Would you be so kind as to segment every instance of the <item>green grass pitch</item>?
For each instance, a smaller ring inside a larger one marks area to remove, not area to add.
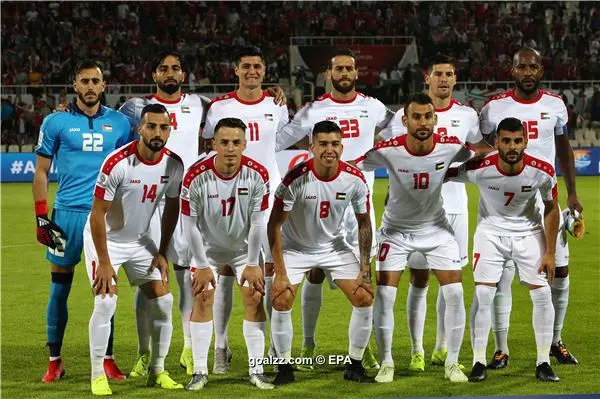
[[[600,319],[600,297],[599,215],[600,177],[579,177],[578,190],[584,208],[588,233],[582,241],[571,240],[571,295],[563,339],[580,361],[578,366],[553,365],[555,372],[562,378],[559,384],[538,383],[534,376],[535,347],[531,321],[531,303],[526,288],[514,283],[513,292],[514,297],[509,340],[511,351],[511,364],[506,370],[489,373],[487,382],[479,384],[452,384],[443,379],[443,368],[427,365],[425,373],[417,374],[407,372],[410,350],[405,311],[408,275],[403,276],[395,308],[396,324],[393,347],[396,364],[395,382],[389,384],[360,385],[344,381],[340,368],[323,366],[310,373],[296,372],[297,383],[271,391],[261,392],[247,383],[247,356],[241,331],[242,310],[237,293],[229,335],[234,354],[231,373],[226,376],[210,376],[209,386],[199,394],[182,391],[168,393],[144,387],[143,381],[131,380],[111,384],[114,394],[121,397],[154,397],[165,394],[175,397],[304,397],[311,395],[320,397],[458,396],[599,393],[598,368],[600,361],[599,323]],[[1,390],[4,397],[27,398],[70,398],[90,396],[89,379],[88,322],[92,311],[93,301],[83,263],[78,266],[69,302],[70,315],[63,350],[66,372],[65,380],[46,386],[39,381],[47,364],[45,312],[49,287],[49,268],[44,256],[44,248],[36,243],[30,184],[5,183],[1,185],[2,210],[1,221],[1,290]],[[317,330],[318,354],[345,354],[347,350],[347,332],[351,308],[340,291],[326,288]],[[119,302],[116,315],[115,351],[120,367],[128,372],[133,364],[137,350],[133,309],[133,289],[127,285],[126,278],[121,271]],[[176,304],[173,309],[173,340],[166,366],[175,380],[185,383],[190,379],[177,364],[183,343],[179,313]],[[424,346],[428,360],[435,341],[435,302],[438,284],[432,280],[428,301]],[[293,311],[295,332],[294,353],[299,354],[301,342],[301,313],[298,298]],[[380,218],[387,181],[379,179],[376,183],[374,204]],[[472,274],[468,266],[464,271],[465,302],[468,316],[473,290]],[[469,186],[470,228],[474,231],[478,193],[475,187]],[[460,359],[470,370],[471,354],[467,315],[467,324]],[[493,354],[493,337],[489,337],[488,358]],[[565,190],[561,180],[561,204],[565,205]],[[177,297],[177,286],[172,277],[171,289]]]

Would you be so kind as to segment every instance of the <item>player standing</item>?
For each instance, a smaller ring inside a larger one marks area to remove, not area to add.
[[[68,318],[67,300],[70,292],[74,274],[74,267],[80,262],[83,245],[83,229],[92,204],[94,182],[104,159],[110,152],[130,141],[130,126],[126,118],[111,109],[100,104],[100,97],[105,88],[102,66],[95,61],[86,60],[76,64],[73,87],[77,96],[69,111],[50,114],[44,120],[40,129],[38,143],[36,147],[36,168],[33,184],[38,241],[49,247],[46,256],[51,264],[51,279],[50,296],[46,313],[48,344],[51,353],[47,371],[41,380],[46,383],[58,380],[65,374],[61,356],[61,349]],[[58,186],[51,221],[48,217],[47,195],[48,191],[48,175],[53,159],[58,170]],[[112,333],[103,366],[110,379],[124,379],[125,375],[117,368],[112,355]],[[111,332],[115,326],[111,318]]]
[[[424,81],[428,86],[428,94],[433,102],[437,119],[437,123],[434,129],[437,134],[443,137],[454,136],[478,153],[487,152],[493,149],[483,139],[479,130],[479,118],[475,110],[458,102],[451,97],[456,81],[456,69],[453,61],[449,56],[439,55],[429,65]],[[407,261],[411,277],[407,299],[407,310],[408,328],[412,346],[409,371],[424,371],[425,362],[424,358],[423,335],[427,306],[426,302],[429,276],[429,267],[421,253],[413,253]],[[469,239],[468,222],[468,198],[464,184],[453,182],[447,182],[442,187],[443,206],[449,223],[452,228],[459,247],[461,263],[463,267],[468,264],[468,243]],[[445,304],[442,290],[438,290],[437,303],[437,325],[436,344],[431,356],[431,364],[444,365],[447,354],[446,332],[444,324]],[[400,124],[393,124],[393,129],[387,129],[380,133],[379,137],[385,139],[406,134],[406,127]],[[396,113],[395,119],[402,119],[403,109]]]
[[[551,344],[554,313],[550,288],[555,269],[555,254],[559,220],[558,191],[553,166],[545,161],[529,155],[526,150],[528,139],[520,120],[513,118],[507,118],[498,123],[496,135],[496,147],[498,151],[488,155],[482,160],[468,162],[459,168],[459,175],[453,180],[476,183],[480,192],[479,219],[474,238],[473,259],[475,293],[471,310],[470,331],[474,357],[472,371],[468,380],[475,382],[486,380],[486,348],[491,322],[491,308],[497,284],[502,274],[504,262],[512,259],[518,268],[521,282],[527,284],[533,304],[532,320],[537,350],[536,377],[541,380],[555,382],[559,381],[551,369],[549,352]],[[544,204],[543,217],[536,205],[538,192]]]
[[[357,166],[362,169],[373,170],[378,167],[386,167],[390,175],[390,196],[384,211],[381,227],[378,233],[377,278],[377,290],[374,317],[375,331],[381,363],[381,368],[376,378],[376,382],[393,382],[394,366],[391,352],[394,323],[394,305],[398,284],[409,255],[414,252],[419,252],[423,255],[439,281],[446,305],[444,317],[444,324],[447,331],[448,351],[445,363],[445,377],[454,382],[466,382],[467,378],[458,367],[458,357],[465,327],[465,313],[461,275],[462,263],[454,233],[445,215],[441,193],[445,172],[458,156],[468,152],[457,137],[442,137],[432,133],[437,120],[432,100],[425,94],[419,93],[410,97],[404,108],[403,122],[409,134],[378,143],[376,147],[357,160]]]
[[[221,268],[228,265],[235,271],[245,309],[243,332],[250,362],[264,358],[266,318],[262,297],[264,293],[264,282],[263,273],[258,263],[265,227],[265,213],[268,209],[269,191],[269,175],[266,168],[254,160],[241,154],[246,148],[245,132],[248,127],[238,118],[223,118],[214,127],[213,148],[217,154],[196,163],[188,170],[184,179],[181,197],[184,230],[193,255],[194,262],[191,267],[195,299],[191,320],[194,360],[194,374],[186,389],[199,391],[208,383],[208,355],[213,329],[213,303],[215,291],[221,289],[215,285]],[[250,382],[261,389],[271,389],[275,387],[264,377],[262,364],[256,364],[249,368]]]
[[[362,365],[362,358],[369,341],[372,328],[372,302],[373,298],[370,265],[370,253],[372,242],[371,222],[369,217],[370,197],[365,178],[358,169],[342,161],[342,129],[333,121],[321,121],[313,127],[311,148],[313,158],[300,164],[288,172],[276,193],[276,202],[273,208],[268,225],[268,234],[275,266],[275,277],[271,291],[273,307],[271,327],[277,355],[288,361],[291,357],[293,331],[291,311],[298,286],[302,281],[306,272],[313,268],[318,268],[329,274],[335,283],[344,293],[353,306],[349,329],[349,355],[352,362],[345,367],[344,379],[360,382],[372,382]],[[353,209],[358,226],[360,260],[345,240],[344,219],[348,207]],[[294,381],[292,365],[288,362],[279,366],[274,385],[281,385]]]
[[[528,153],[553,164],[556,155],[563,174],[568,195],[567,204],[570,211],[582,212],[582,207],[577,196],[573,153],[567,133],[568,116],[566,107],[560,96],[539,89],[540,81],[543,75],[541,56],[535,49],[523,48],[516,53],[513,59],[512,75],[515,81],[515,88],[492,98],[482,109],[480,114],[481,130],[484,135],[494,134],[500,121],[508,117],[517,116],[522,122],[528,137]],[[568,244],[563,234],[558,234],[556,248],[556,276],[551,283],[552,299],[555,312],[554,331],[551,349],[551,353],[561,364],[577,364],[577,360],[567,349],[560,338],[568,303],[569,289],[569,277],[568,273],[569,253]],[[515,269],[513,262],[508,262],[499,281],[494,301],[492,324],[496,343],[496,352],[488,367],[495,369],[506,367],[509,359],[508,338],[509,317],[512,305],[511,283],[514,277]],[[543,210],[542,197],[538,196],[538,208]]]
[[[353,52],[349,49],[336,51],[328,62],[327,78],[332,81],[332,91],[320,97],[300,110],[291,122],[277,134],[277,150],[282,150],[309,135],[314,125],[320,121],[326,120],[335,122],[340,126],[342,133],[342,141],[344,145],[343,160],[354,160],[374,146],[376,130],[386,128],[393,120],[393,113],[380,101],[356,91],[356,82],[358,78],[358,69]],[[302,306],[304,336],[301,357],[313,357],[316,344],[314,337],[322,300],[322,285],[325,275],[322,271],[312,269],[303,285],[301,298]],[[354,214],[349,210],[345,218],[347,240],[354,249],[358,249],[358,228]],[[365,368],[379,368],[377,362],[368,348],[364,358]],[[371,194],[373,189],[374,179],[374,172],[364,172]],[[375,214],[372,208],[370,214],[373,229],[375,229]]]
[[[87,271],[95,295],[94,308],[89,324],[90,352],[92,368],[91,379],[91,390],[94,395],[108,395],[112,394],[102,367],[102,359],[105,352],[110,331],[110,319],[115,313],[117,302],[117,276],[120,266],[124,267],[130,284],[138,287],[145,297],[151,319],[152,354],[146,386],[156,386],[167,389],[182,389],[182,385],[172,380],[164,369],[164,362],[169,349],[172,331],[172,321],[171,317],[173,298],[168,288],[168,263],[166,259],[167,247],[178,220],[179,206],[179,193],[184,170],[181,158],[164,147],[171,131],[169,115],[165,107],[159,104],[152,104],[143,107],[139,129],[140,139],[124,146],[111,153],[103,163],[96,185],[92,210],[84,232],[84,243]],[[164,207],[160,245],[158,249],[149,233],[152,217],[163,196],[167,197]]]
[[[246,126],[246,147],[244,155],[260,163],[268,170],[271,187],[277,187],[281,179],[275,156],[276,133],[289,121],[289,114],[286,106],[278,103],[268,92],[262,89],[262,84],[266,70],[264,57],[260,49],[252,46],[241,50],[237,55],[235,73],[239,80],[239,88],[235,91],[213,99],[207,112],[205,129],[203,133],[204,140],[213,140],[215,132],[215,126],[224,118],[238,117]],[[218,374],[227,373],[229,366],[228,361],[232,355],[227,338],[227,328],[232,309],[234,273],[228,265],[220,268],[220,274],[217,280],[218,288],[215,292],[214,313],[215,343],[213,373]],[[268,293],[272,284],[273,266],[266,231],[264,231],[262,245],[265,267],[265,288]],[[275,197],[271,194],[269,198],[269,210],[264,213],[267,218]],[[267,295],[266,308],[270,316],[272,307]]]

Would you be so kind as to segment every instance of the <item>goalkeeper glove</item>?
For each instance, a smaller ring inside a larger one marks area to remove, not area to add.
[[[568,209],[564,209],[562,213],[563,213],[564,223],[564,229],[568,232],[574,237],[579,240],[582,239],[585,232],[585,225],[583,217],[580,213],[576,210],[572,212]]]
[[[48,210],[46,200],[35,201],[36,224],[37,224],[36,234],[38,242],[39,242],[55,251],[58,256],[64,255],[64,251],[66,246],[66,235],[63,230],[48,218]]]

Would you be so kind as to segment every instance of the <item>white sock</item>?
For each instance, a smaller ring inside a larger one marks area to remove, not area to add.
[[[273,282],[273,276],[265,276],[265,309],[268,316],[269,320],[271,320],[272,314],[272,304],[271,297],[270,293]]]
[[[373,318],[374,322],[375,333],[378,351],[380,358],[382,364],[393,364],[392,351],[392,344],[394,328],[394,304],[396,299],[397,287],[382,285],[378,285],[377,287]]]
[[[287,311],[278,311],[273,309],[271,325],[271,333],[273,340],[275,349],[279,357],[285,359],[290,359],[291,357],[293,330],[293,326],[291,316],[291,310]]]
[[[235,280],[235,276],[227,276],[219,275],[214,295],[213,314],[215,338],[215,348],[224,349],[228,347],[228,339],[227,337],[228,325],[232,310],[233,302],[233,285]]]
[[[151,316],[149,312],[149,305],[148,300],[139,287],[137,287],[134,294],[134,304],[136,323],[138,343],[138,354],[150,354],[151,327]]]
[[[446,305],[442,291],[440,286],[438,292],[436,306],[437,329],[436,334],[436,338],[435,351],[442,351],[447,348],[447,344],[446,337],[444,319],[445,315]]]
[[[491,324],[491,315],[492,305],[496,288],[485,285],[475,285],[475,293],[470,313],[470,330],[471,342],[473,353],[473,365],[478,362],[486,366],[486,351]]]
[[[248,354],[248,359],[261,359],[264,357],[265,345],[265,341],[266,321],[259,322],[243,320],[243,332]],[[254,367],[249,367],[249,374],[263,374],[264,372],[262,364],[256,364]]]
[[[561,334],[569,300],[569,287],[570,283],[569,276],[562,278],[555,277],[551,285],[552,302],[554,307],[555,315],[553,330],[554,328],[553,335],[552,344],[557,344],[561,339]]]
[[[466,317],[464,303],[463,290],[462,283],[458,282],[445,285],[441,287],[446,304],[445,318],[445,322],[448,344],[448,352],[446,360],[446,365],[454,364],[458,363],[458,357],[464,334],[465,322]]]
[[[110,296],[106,295],[103,299],[101,295],[97,295],[94,299],[94,308],[89,323],[89,341],[91,364],[91,379],[94,379],[105,374],[103,364],[111,329],[111,319],[116,311],[117,295]]]
[[[535,336],[537,351],[537,358],[536,365],[546,362],[550,364],[549,353],[552,340],[552,332],[555,313],[552,303],[552,299],[550,287],[546,286],[529,291],[533,304],[532,320]]]
[[[510,315],[512,307],[512,283],[515,273],[515,263],[509,260],[508,263],[504,266],[500,281],[498,282],[496,294],[494,299],[492,315],[492,328],[494,332],[496,351],[500,350],[509,355],[508,341],[508,332],[510,320]]]
[[[154,374],[158,374],[164,370],[164,362],[169,350],[173,330],[172,321],[172,311],[173,297],[171,293],[170,293],[154,299],[148,300],[152,317],[152,345],[150,369]]]
[[[302,288],[301,302],[302,308],[303,341],[303,347],[312,348],[316,347],[315,336],[316,325],[319,315],[322,302],[322,284],[313,284],[305,278]]]
[[[213,320],[205,322],[198,322],[190,321],[190,328],[192,339],[193,362],[194,366],[194,374],[208,374],[208,355],[213,333]]]
[[[178,269],[174,270],[177,282],[179,286],[179,308],[181,316],[184,341],[184,349],[191,349],[191,344],[190,321],[192,311],[194,302],[190,269],[186,268],[187,269]]]
[[[417,353],[424,353],[423,342],[423,336],[427,305],[426,301],[428,289],[428,287],[422,288],[416,287],[409,283],[406,308],[408,325],[408,330],[412,346],[411,356]]]
[[[371,334],[373,322],[373,306],[363,307],[357,307],[353,306],[353,308],[348,330],[349,338],[349,356],[355,360],[362,360],[365,349],[368,345]]]

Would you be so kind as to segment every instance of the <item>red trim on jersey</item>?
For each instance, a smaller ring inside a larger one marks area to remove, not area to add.
[[[217,177],[223,180],[231,180],[235,178],[239,173],[242,167],[241,161],[236,171],[230,176],[224,176],[219,173],[216,168],[215,161],[217,155],[214,155],[216,156],[210,158],[207,166],[209,166]]]
[[[322,178],[319,176],[314,168],[314,159],[311,158],[308,162],[308,166],[317,180],[324,182],[329,182],[335,180],[340,174],[343,168],[342,163],[342,161],[338,161],[338,166],[337,170],[335,174],[329,178]]]
[[[420,157],[425,156],[431,154],[434,150],[436,146],[439,141],[439,136],[436,134],[432,134],[433,141],[433,145],[431,149],[431,150],[426,153],[421,154],[417,154],[411,151],[408,146],[407,143],[407,139],[406,135],[401,136],[403,146],[404,146],[406,151],[411,155],[413,156]],[[436,140],[436,136],[438,136],[437,138]]]
[[[166,147],[163,147],[157,160],[153,161],[149,161],[142,158],[138,151],[137,144],[140,140],[136,140],[131,144],[135,143],[135,155],[140,162],[146,165],[152,166],[158,164],[162,159],[165,153]]]
[[[94,197],[100,199],[100,200],[104,200],[105,192],[105,188],[99,187],[101,186],[96,185],[95,188],[94,193]]]
[[[184,177],[183,182],[183,187],[189,188],[192,182],[196,177],[205,172],[212,169],[211,164],[212,166],[212,160],[215,156],[210,156],[212,157],[202,159],[193,164],[190,167]]]
[[[289,170],[282,180],[282,184],[287,187],[291,185],[293,181],[305,174],[309,172],[310,169],[308,165],[308,161],[304,161]]]
[[[513,91],[511,90],[507,91],[506,91],[493,96],[489,98],[485,101],[483,106],[485,106],[492,101],[502,99],[510,96],[510,91]]]
[[[164,151],[163,149],[164,154],[172,158],[177,161],[181,164],[183,165],[183,162],[181,158],[175,153],[165,147]]]
[[[117,152],[105,160],[102,169],[102,173],[109,175],[114,167],[122,160],[136,153],[137,140],[135,140],[123,147]]]
[[[512,97],[512,99],[519,103],[524,104],[531,104],[535,103],[541,99],[544,93],[544,91],[540,89],[538,89],[538,93],[536,97],[532,100],[524,100],[517,98],[515,90],[511,90],[507,93]]]
[[[549,163],[541,159],[537,158],[525,153],[523,161],[529,166],[531,166],[540,170],[552,177],[555,176],[555,171],[553,166]]]
[[[494,154],[487,156],[484,158],[480,159],[468,160],[465,164],[465,168],[467,171],[474,170],[496,165],[498,160],[498,153],[494,153]],[[452,170],[458,168],[449,168],[449,172]]]
[[[284,207],[284,202],[282,198],[278,196],[275,196],[274,203],[274,208],[283,209]]]
[[[162,98],[155,94],[153,94],[149,96],[149,98],[154,99],[159,102],[165,104],[175,104],[181,101],[181,99],[185,96],[182,94],[180,94],[179,98],[175,100],[167,100]]]
[[[259,103],[263,101],[267,96],[267,91],[263,89],[261,97],[258,100],[254,101],[246,101],[242,99],[238,96],[237,91],[233,91],[233,98],[237,100],[239,102],[245,105],[254,105]]]
[[[214,97],[209,104],[209,107],[216,102],[233,98],[235,92],[229,92],[229,93],[219,96]]]
[[[191,216],[190,205],[189,201],[185,199],[181,199],[181,212],[182,214],[187,216]]]
[[[461,105],[459,102],[453,99],[452,98],[448,106],[444,108],[435,108],[435,112],[443,112],[447,111],[451,109],[453,105]]]
[[[358,169],[352,165],[343,161],[340,161],[339,167],[343,170],[341,171],[351,174],[360,178],[365,184],[367,183],[363,173]]]
[[[267,183],[269,180],[269,175],[267,170],[264,166],[253,159],[250,158],[243,155],[242,154],[241,162],[242,166],[245,166],[257,172],[261,175],[262,178],[264,183]]]
[[[356,99],[359,94],[359,92],[355,92],[355,94],[353,98],[349,100],[339,100],[334,98],[331,94],[332,93],[327,93],[318,98],[316,101],[321,101],[327,99],[329,99],[335,103],[344,104],[352,103],[352,102],[356,100]]]
[[[557,199],[558,197],[558,188],[556,183],[552,189],[552,199]]]
[[[525,161],[524,163],[523,161],[522,166],[518,171],[511,173],[507,173],[501,170],[497,162],[499,158],[497,158],[496,161],[496,168],[499,173],[505,176],[516,176],[520,174],[524,169],[526,165]]]
[[[261,204],[261,211],[267,210],[269,206],[269,195],[268,193],[264,195]]]

